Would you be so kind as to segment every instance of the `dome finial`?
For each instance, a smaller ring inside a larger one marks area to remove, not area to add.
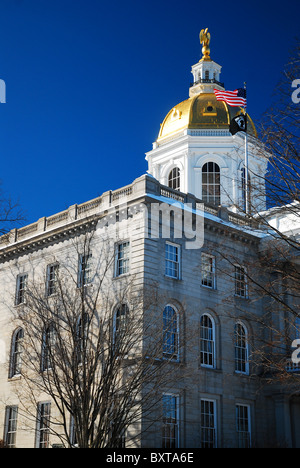
[[[202,51],[203,56],[201,60],[211,60],[210,55],[210,50],[209,46],[210,42],[210,33],[208,32],[208,28],[204,29],[202,29],[199,36],[200,38],[200,42],[203,46]]]

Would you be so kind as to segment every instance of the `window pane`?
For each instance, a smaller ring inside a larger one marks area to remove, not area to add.
[[[162,403],[163,405],[162,412],[163,410],[162,425],[162,448],[178,448],[178,430],[179,426],[178,417],[178,397],[173,395],[168,395],[164,394]]]
[[[12,347],[11,364],[11,368],[10,377],[12,377],[21,373],[22,356],[23,348],[23,343],[24,333],[23,329],[19,329],[15,334],[13,338]]]
[[[165,272],[166,276],[167,276],[178,279],[179,277],[179,247],[171,244],[166,243],[165,248]]]
[[[39,428],[38,437],[39,435],[38,443],[38,447],[41,448],[47,448],[49,447],[50,425],[50,414],[51,404],[49,403],[42,403],[39,405],[38,418]]]
[[[81,287],[90,283],[91,283],[92,279],[91,262],[92,258],[92,254],[87,254],[89,255],[80,255],[79,260],[78,284],[78,287]]]
[[[216,421],[215,414],[215,402],[207,400],[201,400],[201,448],[216,448],[216,434],[215,419]]]
[[[200,364],[204,366],[213,367],[215,366],[214,357],[214,350],[215,346],[214,339],[214,325],[212,321],[208,315],[204,314],[201,318],[200,323]]]
[[[250,420],[250,408],[245,405],[236,405],[236,424],[238,439],[238,448],[251,448],[251,443]]]
[[[166,306],[163,313],[163,356],[174,359],[178,359],[178,325],[177,312],[170,306]]]
[[[47,268],[47,280],[46,291],[48,296],[55,294],[56,290],[56,283],[57,279],[58,265],[49,265]]]
[[[129,272],[129,242],[125,242],[125,243],[118,244],[116,254],[116,276],[119,276],[125,274]]]
[[[215,205],[220,205],[220,169],[218,165],[214,162],[210,162],[203,165],[202,171],[202,197],[203,201],[207,203],[211,203]]]
[[[201,271],[202,285],[207,287],[214,288],[215,288],[215,259],[213,256],[205,255],[207,254],[202,254],[201,259]]]
[[[25,293],[27,285],[27,274],[23,274],[25,275],[19,275],[17,279],[17,283],[16,300],[16,306],[25,302]]]
[[[5,441],[6,445],[10,448],[15,448],[16,444],[17,419],[18,413],[18,407],[16,406],[10,406],[6,408],[5,433]]]
[[[169,174],[168,181],[168,186],[171,188],[176,190],[180,190],[180,172],[179,168],[175,167],[177,168],[173,168]]]
[[[248,350],[247,335],[246,330],[242,324],[238,323],[235,327],[235,368],[236,372],[248,373],[247,365],[248,367]]]
[[[247,298],[248,296],[247,280],[245,267],[239,266],[235,266],[235,293],[237,296]]]

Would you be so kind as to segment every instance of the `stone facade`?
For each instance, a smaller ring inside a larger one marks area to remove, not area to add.
[[[250,184],[245,184],[244,131],[232,136],[229,131],[230,119],[242,112],[240,108],[230,108],[215,98],[213,88],[224,89],[219,80],[221,67],[209,59],[192,67],[194,82],[190,89],[189,98],[171,109],[164,120],[157,139],[146,156],[150,171],[129,185],[40,220],[28,226],[13,230],[0,239],[0,436],[8,445],[27,448],[55,445],[61,443],[57,437],[42,439],[37,407],[26,408],[22,394],[25,384],[18,367],[23,333],[14,318],[23,305],[28,283],[34,283],[45,289],[51,286],[56,264],[64,264],[80,278],[80,252],[76,249],[87,230],[93,230],[92,255],[89,259],[89,270],[100,275],[103,268],[101,257],[103,246],[114,259],[106,273],[105,293],[110,304],[112,317],[116,306],[116,297],[124,292],[130,282],[134,292],[143,296],[143,301],[149,293],[158,298],[152,319],[154,323],[163,324],[171,314],[174,325],[171,335],[165,332],[161,355],[173,354],[168,364],[177,378],[158,388],[159,397],[150,414],[144,414],[125,434],[125,447],[163,448],[300,446],[299,404],[297,392],[284,384],[272,383],[264,369],[264,360],[260,352],[263,343],[269,343],[270,353],[279,331],[284,332],[288,322],[286,310],[261,292],[257,285],[269,281],[268,274],[277,275],[277,271],[268,272],[260,263],[261,253],[270,249],[276,255],[274,236],[244,211],[245,196]],[[268,155],[259,151],[253,123],[249,117],[248,159],[251,187],[252,206],[257,211],[266,210],[266,194],[262,181],[267,169]],[[266,212],[263,217],[269,220],[269,226],[282,227],[287,235],[299,234],[297,219],[287,219],[284,210]],[[289,361],[288,370],[295,375],[300,369],[290,361],[291,343],[287,340],[280,343],[281,357]],[[36,404],[46,417],[49,410],[49,395],[41,393],[37,397]],[[270,337],[270,328],[263,325],[267,320],[273,324]],[[143,345],[146,337],[140,336],[138,342]],[[279,278],[276,285],[285,292]],[[142,394],[146,395],[149,388],[142,388]],[[144,309],[143,320],[148,312]]]
[[[203,218],[204,240],[202,248],[186,248],[186,239],[175,237],[172,222],[170,237],[152,236],[149,215],[151,204],[178,206],[178,196],[182,205],[196,208],[201,201],[190,195],[175,191],[161,184],[151,176],[144,175],[123,189],[106,193],[97,199],[69,209],[52,217],[43,219],[28,227],[15,230],[1,240],[0,256],[1,266],[0,281],[1,287],[0,338],[2,346],[0,372],[0,431],[6,439],[4,423],[8,406],[20,406],[15,390],[22,387],[21,376],[9,377],[10,352],[15,325],[13,318],[17,277],[24,273],[42,277],[47,265],[54,261],[62,261],[71,254],[73,237],[80,236],[80,229],[88,223],[97,223],[93,246],[93,258],[97,258],[97,247],[101,239],[104,221],[118,215],[108,227],[109,236],[114,242],[128,240],[130,244],[130,266],[125,277],[134,276],[136,287],[145,288],[154,281],[162,299],[161,306],[157,311],[157,319],[161,320],[163,307],[168,303],[178,312],[179,356],[174,365],[181,366],[181,372],[186,376],[166,394],[176,405],[176,446],[181,447],[199,447],[211,444],[217,447],[260,446],[276,444],[298,445],[297,428],[294,416],[298,410],[297,400],[290,402],[282,389],[263,386],[259,368],[251,362],[251,353],[257,346],[261,332],[252,317],[260,318],[264,314],[265,300],[258,297],[252,285],[247,285],[247,290],[236,290],[235,265],[253,265],[268,235],[254,226],[247,226],[246,220],[229,211],[205,206],[203,212],[197,211],[196,220]],[[16,442],[17,447],[34,447],[36,443],[36,428],[23,417],[21,410],[18,415]],[[162,447],[161,411],[157,407],[157,419],[136,443],[143,447]],[[166,274],[166,242],[178,248],[178,275]],[[247,351],[241,347],[240,352],[248,352],[244,363],[242,353],[238,364],[234,331],[237,324],[244,326]],[[213,260],[213,268],[203,271],[203,253]],[[114,278],[113,268],[109,273],[111,283],[123,280]],[[201,325],[201,319],[204,315],[210,319]],[[41,400],[48,401],[46,394]],[[291,413],[291,404],[295,410]]]

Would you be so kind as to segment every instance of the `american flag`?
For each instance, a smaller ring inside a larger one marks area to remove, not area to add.
[[[225,101],[229,105],[234,107],[239,106],[246,108],[247,104],[246,95],[246,89],[242,88],[239,88],[233,91],[222,91],[215,89],[214,90],[217,100],[221,101]]]

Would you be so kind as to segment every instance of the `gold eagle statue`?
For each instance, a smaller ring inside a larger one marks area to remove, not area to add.
[[[203,55],[202,60],[210,60],[210,49],[209,47],[211,35],[210,34],[208,31],[208,28],[204,29],[202,29],[199,36],[200,38],[200,43],[203,45],[202,52]]]

